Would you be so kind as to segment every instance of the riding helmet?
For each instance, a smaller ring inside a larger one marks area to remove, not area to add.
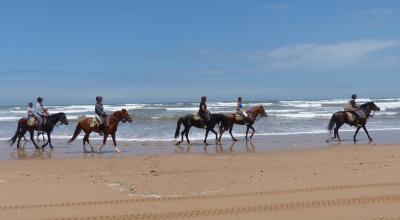
[[[97,96],[96,99],[96,101],[101,100],[103,98],[101,96]]]
[[[43,98],[39,97],[37,99],[38,102],[43,100]]]

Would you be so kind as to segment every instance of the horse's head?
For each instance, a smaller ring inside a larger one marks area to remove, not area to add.
[[[66,113],[61,112],[59,113],[60,115],[59,121],[63,124],[68,125],[69,123],[65,114]]]
[[[266,113],[264,108],[261,104],[259,107],[259,109],[258,113],[263,117],[267,117],[267,113]]]
[[[362,108],[366,109],[367,107],[371,107],[371,110],[378,111],[380,111],[380,108],[379,107],[375,105],[375,103],[371,101],[372,102],[368,102],[360,106]]]
[[[132,118],[129,113],[126,109],[122,109],[121,114],[122,112],[121,118],[129,122],[130,123],[133,121]]]

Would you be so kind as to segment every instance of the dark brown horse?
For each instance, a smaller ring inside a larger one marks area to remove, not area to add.
[[[47,134],[48,138],[47,142],[41,146],[43,148],[49,144],[52,149],[54,148],[51,143],[51,140],[50,135],[53,130],[54,126],[60,121],[62,125],[63,124],[68,125],[68,121],[66,116],[65,113],[61,112],[46,117],[47,122],[45,123],[47,124],[42,125],[42,130]],[[27,118],[24,118],[24,120],[18,122],[18,125],[17,130],[15,134],[9,141],[10,145],[12,146],[18,138],[17,147],[18,149],[19,147],[21,138],[24,137],[25,133],[29,131],[31,140],[37,149],[38,148],[39,148],[35,142],[33,137],[34,131],[38,129],[38,127],[36,126],[28,126],[27,123]]]
[[[27,119],[27,117],[23,117],[18,120],[18,124],[22,123],[23,121]],[[42,133],[42,140],[45,141],[44,133]],[[38,132],[37,134],[37,141],[39,141],[39,137],[40,135]],[[24,135],[23,137],[25,141],[28,141],[25,137]]]
[[[338,133],[339,128],[344,124],[348,124],[352,126],[356,126],[354,122],[349,122],[348,116],[346,115],[347,113],[343,111],[340,111],[333,114],[330,121],[328,126],[328,130],[330,133],[334,130],[334,137],[331,137],[331,139],[335,139],[337,137],[339,141],[342,141]],[[356,136],[358,132],[360,129],[362,127],[366,133],[370,141],[372,141],[372,138],[370,137],[368,132],[365,126],[366,126],[367,120],[370,116],[372,110],[376,111],[380,111],[380,108],[375,105],[374,102],[368,102],[366,103],[361,105],[360,108],[365,114],[365,118],[360,118],[359,123],[362,126],[357,128],[352,140],[357,141]],[[333,129],[335,123],[336,125],[334,129]]]
[[[248,121],[246,133],[246,140],[248,140],[247,138],[249,129],[252,129],[252,133],[250,137],[250,139],[251,139],[255,131],[255,130],[252,125],[254,124],[259,114],[262,117],[266,117],[267,115],[263,106],[262,105],[251,108],[247,113],[249,114],[250,118]],[[234,141],[238,141],[233,137],[232,133],[232,129],[234,124],[242,125],[246,125],[245,124],[243,120],[236,120],[236,113],[232,114],[228,114],[226,115],[228,119],[229,132],[231,136]],[[222,127],[220,127],[220,135],[219,140],[220,140],[224,131]]]
[[[101,146],[96,153],[100,153],[103,146],[104,146],[109,135],[111,135],[115,148],[115,149],[118,153],[122,152],[117,148],[117,146],[115,138],[115,134],[117,130],[118,123],[121,122],[126,122],[124,121],[132,122],[132,118],[131,117],[126,109],[116,111],[110,115],[109,116],[109,126],[104,128],[104,135],[103,142]],[[94,149],[92,145],[90,144],[89,140],[89,136],[91,132],[95,132],[98,133],[99,131],[99,127],[95,126],[96,127],[90,127],[90,121],[92,118],[91,116],[80,121],[77,125],[74,134],[71,139],[66,143],[70,143],[75,140],[82,130],[86,133],[83,139],[83,149],[85,153],[89,152],[87,151],[85,146],[85,142],[87,142],[91,148],[91,152],[94,153]]]
[[[178,138],[181,124],[185,125],[184,126],[184,130],[181,133],[181,141],[177,142],[176,145],[182,144],[183,140],[183,136],[185,135],[188,144],[190,144],[190,142],[188,138],[188,134],[191,127],[193,126],[199,128],[203,128],[203,123],[199,120],[194,120],[192,114],[189,114],[185,116],[180,118],[177,122],[177,126],[174,138]],[[214,129],[215,125],[219,124],[220,128],[228,129],[228,125],[227,118],[225,115],[221,114],[210,114],[210,119],[207,124],[206,134],[205,135],[204,144],[208,145],[208,143],[206,142],[209,131],[213,132],[216,136],[216,143],[218,146],[219,142],[219,141],[217,137],[217,133]]]

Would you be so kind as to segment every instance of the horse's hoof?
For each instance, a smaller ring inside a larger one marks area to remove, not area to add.
[[[204,142],[205,145],[210,145],[206,142]]]
[[[339,139],[339,142],[342,142],[342,139]]]
[[[373,139],[369,139],[369,141],[373,141]]]
[[[174,145],[180,145],[181,143],[182,142],[178,142]]]
[[[100,151],[97,151],[97,154],[100,154]]]
[[[117,153],[121,153],[121,151],[119,150],[117,150]]]

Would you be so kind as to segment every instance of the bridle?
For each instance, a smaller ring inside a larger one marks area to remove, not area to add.
[[[121,121],[124,125],[126,122],[126,120],[122,118],[119,119],[114,116],[114,113],[111,114],[111,115],[114,120],[118,121],[117,126],[121,125],[120,124]]]

